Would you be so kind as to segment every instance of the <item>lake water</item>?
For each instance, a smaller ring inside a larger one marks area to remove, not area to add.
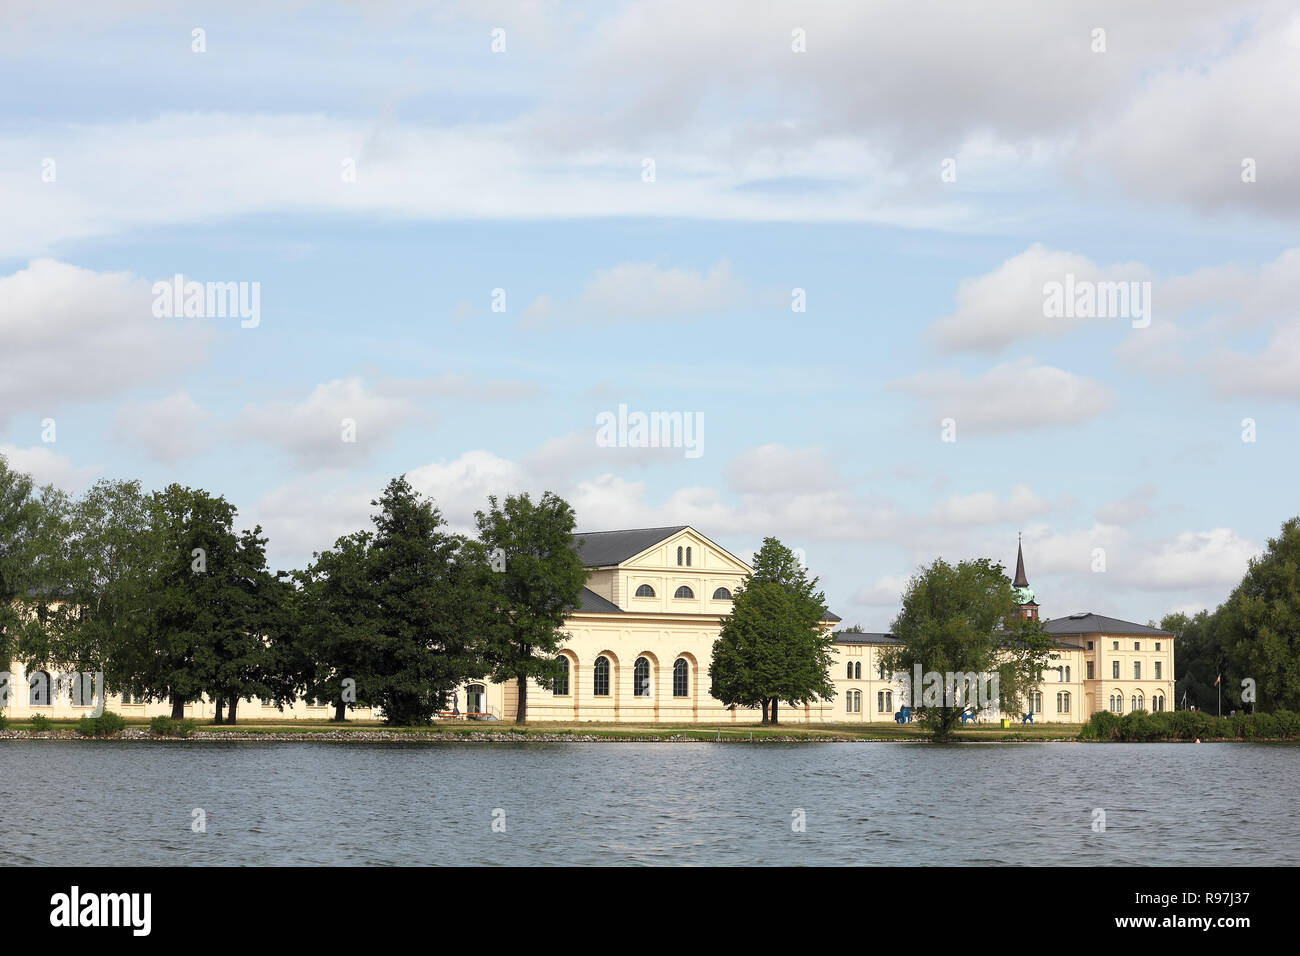
[[[1293,864],[1300,861],[1300,746],[1259,744],[1146,745],[1030,744],[571,744],[174,742],[74,742],[0,741],[0,838],[9,864],[91,865],[700,864],[1230,865]],[[195,808],[205,811],[206,833],[192,830]],[[1093,832],[1094,809],[1105,810],[1105,832]],[[807,829],[795,831],[800,810]]]

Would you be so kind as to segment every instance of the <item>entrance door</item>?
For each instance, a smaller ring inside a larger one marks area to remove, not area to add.
[[[486,711],[485,688],[483,684],[469,684],[466,689],[466,711],[467,715],[475,715],[484,713]]]

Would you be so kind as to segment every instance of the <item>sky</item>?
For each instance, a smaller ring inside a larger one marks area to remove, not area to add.
[[[83,3],[7,0],[0,7],[0,452],[17,468],[75,493],[104,478],[201,487],[236,504],[240,527],[263,526],[274,568],[302,567],[340,535],[365,527],[386,481],[402,473],[462,532],[490,494],[557,492],[574,506],[580,531],[688,524],[743,558],[770,535],[799,550],[845,624],[887,630],[909,577],[931,559],[995,558],[1013,569],[1018,535],[1043,618],[1088,610],[1138,622],[1219,605],[1296,506],[1300,357],[1300,11],[1290,2],[862,2],[367,2]],[[600,421],[626,413],[679,413],[695,427],[691,448],[602,439]],[[176,275],[191,283],[236,283],[249,307],[239,315],[166,306]],[[1130,300],[1073,296],[1122,284]],[[1070,289],[1073,309],[1053,309],[1049,289]]]

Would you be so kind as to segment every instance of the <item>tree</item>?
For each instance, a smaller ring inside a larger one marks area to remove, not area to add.
[[[933,732],[935,739],[945,739],[952,733],[967,703],[963,695],[949,692],[953,685],[968,684],[960,675],[976,674],[979,681],[998,675],[998,706],[1005,713],[1023,713],[1028,692],[1039,682],[1053,644],[1039,622],[1024,620],[1018,612],[1018,600],[1002,565],[983,558],[951,565],[939,558],[912,577],[902,598],[902,607],[891,628],[899,644],[881,655],[886,672],[907,674],[913,681],[918,665],[922,674],[938,674],[936,701],[924,688],[913,686],[909,701]]]
[[[1258,703],[1268,710],[1300,710],[1300,516],[1285,521],[1278,537],[1270,539],[1264,554],[1252,559],[1242,581],[1214,615],[1230,665],[1235,672],[1233,681],[1224,680],[1225,696],[1234,701],[1241,701],[1241,679],[1254,680]]]
[[[367,563],[368,588],[374,607],[370,646],[365,656],[368,673],[364,675],[373,700],[383,709],[388,724],[428,724],[452,688],[485,672],[485,664],[476,649],[474,629],[482,622],[476,612],[485,595],[479,587],[481,564],[464,538],[442,531],[445,521],[430,501],[422,499],[403,476],[390,481],[381,498],[371,503],[381,509],[373,518],[376,528]]]
[[[489,496],[489,510],[476,512],[479,543],[485,551],[480,580],[491,597],[491,606],[484,609],[485,652],[493,681],[515,680],[517,689],[516,722],[523,723],[527,716],[527,692],[530,677],[546,688],[560,673],[556,654],[565,638],[564,624],[568,613],[576,607],[587,578],[587,571],[573,546],[574,512],[567,502],[548,491],[535,504],[526,493],[507,497],[501,505],[495,496]]]
[[[1219,632],[1220,617],[1206,610],[1201,610],[1191,617],[1181,612],[1168,614],[1162,618],[1157,626],[1174,634],[1175,684],[1175,706],[1181,706],[1185,698],[1188,706],[1194,706],[1203,711],[1215,711],[1219,699],[1215,681],[1221,677],[1225,682],[1229,680],[1227,652],[1223,647]]]
[[[810,580],[796,556],[776,539],[769,536],[753,559],[753,569],[733,597],[732,612],[725,620],[714,644],[710,669],[712,695],[729,706],[762,707],[764,724],[779,722],[779,701],[795,706],[834,698],[834,684],[829,675],[835,638],[822,624],[826,614],[824,595],[816,590],[817,578]]]
[[[305,698],[329,701],[334,707],[334,721],[345,721],[347,708],[372,704],[369,655],[372,648],[371,625],[376,613],[369,571],[371,532],[363,531],[338,538],[332,548],[314,555],[312,566],[294,574],[296,589],[291,596],[294,623],[294,642],[284,647],[292,659],[284,669],[297,675],[299,684]],[[352,694],[345,694],[344,680],[351,680]]]
[[[66,507],[66,497],[49,486],[38,491],[29,475],[12,470],[4,456],[0,455],[0,668],[7,668],[8,663],[24,655],[34,641],[38,645],[47,638],[44,609],[51,601],[58,581],[54,566],[61,553],[58,543],[61,537],[60,515]]]
[[[223,618],[231,612],[235,577],[240,565],[239,542],[233,531],[234,506],[221,497],[174,484],[150,496],[152,547],[156,549],[148,586],[150,595],[147,639],[124,656],[147,697],[172,701],[172,718],[181,719],[184,705],[199,699],[213,678],[223,651],[218,648],[232,624]]]

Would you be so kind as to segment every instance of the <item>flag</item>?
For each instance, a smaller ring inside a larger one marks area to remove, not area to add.
[[[1219,686],[1221,678],[1221,675],[1217,675],[1219,676],[1216,676],[1216,680],[1214,686]]]

